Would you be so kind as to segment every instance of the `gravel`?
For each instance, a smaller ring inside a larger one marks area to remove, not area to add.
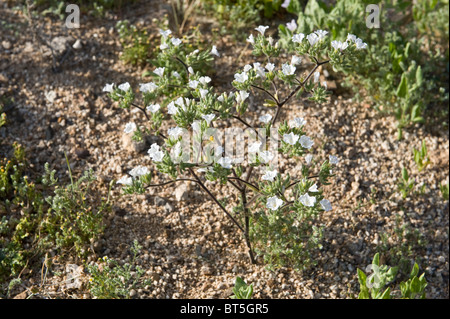
[[[232,223],[196,185],[181,184],[151,189],[144,195],[130,196],[121,194],[120,187],[113,187],[114,210],[105,219],[107,227],[101,243],[96,246],[96,257],[108,256],[124,263],[130,256],[129,249],[135,239],[144,247],[139,263],[147,271],[144,277],[153,279],[151,287],[131,291],[132,298],[229,298],[236,276],[254,284],[255,298],[346,298],[360,291],[355,269],[368,266],[380,243],[382,233],[394,234],[396,214],[424,235],[427,243],[424,248],[414,244],[412,257],[420,258],[421,271],[427,271],[427,298],[448,298],[449,208],[439,191],[439,183],[448,181],[449,153],[448,131],[435,136],[421,126],[405,131],[403,141],[396,140],[395,120],[390,117],[382,117],[363,102],[354,101],[336,91],[328,103],[318,106],[306,101],[299,101],[286,106],[281,115],[287,119],[302,115],[307,121],[307,130],[317,146],[315,156],[325,158],[332,154],[341,157],[333,184],[325,187],[325,195],[333,203],[333,210],[322,214],[317,222],[325,227],[322,249],[313,253],[319,265],[302,273],[288,268],[268,272],[260,258],[258,266],[249,263],[245,245]],[[68,154],[71,168],[76,176],[91,167],[99,178],[95,191],[106,196],[109,180],[116,180],[137,165],[153,167],[146,153],[149,142],[138,145],[123,134],[123,126],[130,121],[145,123],[142,114],[122,110],[101,91],[105,83],[139,83],[143,69],[126,66],[118,58],[120,47],[117,34],[110,31],[118,18],[107,15],[105,21],[83,21],[83,28],[70,30],[71,38],[53,24],[46,24],[41,31],[75,47],[58,74],[53,72],[51,58],[41,54],[29,33],[23,31],[17,39],[11,31],[0,32],[0,93],[14,97],[13,108],[7,111],[9,123],[0,132],[0,157],[11,152],[7,145],[16,140],[25,146],[34,169],[42,173],[45,162],[58,172],[59,178],[67,181],[64,151]],[[81,273],[79,279],[86,284],[64,289],[64,265],[81,266],[83,262],[69,256],[62,264],[55,264],[45,282],[55,290],[41,291],[41,296],[64,298],[88,298],[86,271]],[[228,64],[248,64],[250,51],[241,45],[233,47],[229,37],[223,37],[217,44],[222,56],[217,62],[217,69],[225,70],[224,79],[232,78]],[[414,194],[403,200],[397,189],[397,182],[404,166],[415,180],[426,185],[424,195]],[[418,172],[411,149],[420,147],[422,140],[426,141],[432,163],[424,171]],[[163,5],[143,10],[132,10],[123,17],[135,22],[149,16],[158,17],[165,13]],[[6,21],[22,31],[23,18],[2,4],[0,10]],[[282,172],[299,173],[294,161],[286,161],[281,164]],[[223,186],[213,190],[221,198],[235,198],[231,191]],[[39,274],[24,280],[24,286],[38,285],[41,279]],[[254,121],[260,114],[260,108],[254,106],[250,113]],[[214,84],[229,89],[229,82],[225,80]],[[235,57],[236,50],[244,52],[238,62]],[[164,181],[163,175],[156,175],[154,183]],[[15,294],[23,293],[23,289],[17,288]],[[153,24],[152,32],[158,29]]]

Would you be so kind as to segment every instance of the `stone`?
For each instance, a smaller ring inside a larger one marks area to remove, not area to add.
[[[82,47],[82,43],[78,38],[75,43],[74,43],[72,47],[77,50],[81,49]]]
[[[140,153],[145,151],[147,147],[146,148],[146,144],[144,141],[140,142],[135,142],[137,141],[132,140],[132,135],[130,134],[123,134],[122,137],[122,145],[125,150],[130,153]]]
[[[174,194],[177,201],[183,201],[187,199],[188,198],[189,188],[187,184],[185,183],[183,183],[176,187]]]

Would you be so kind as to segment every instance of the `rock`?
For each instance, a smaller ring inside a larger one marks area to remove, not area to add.
[[[174,206],[169,203],[166,203],[164,207],[166,212],[169,213],[173,212],[174,210]]]
[[[87,150],[83,148],[77,148],[76,150],[75,148],[75,153],[78,158],[81,159],[85,159],[90,156],[90,152]]]
[[[154,199],[154,205],[159,206],[163,206],[167,203],[165,199],[161,197],[157,196],[155,196]]]
[[[27,297],[27,291],[24,291],[20,293],[13,297],[13,299],[26,299]]]
[[[69,45],[70,42],[74,40],[73,39],[72,37],[57,37],[53,38],[50,44],[54,51],[59,54],[62,54],[66,49]]]
[[[11,42],[4,40],[6,41],[2,41],[2,45],[5,50],[7,50],[11,49],[12,45],[11,46]]]
[[[213,273],[213,271],[211,267],[207,266],[203,266],[201,269],[201,274],[204,275],[212,275]]]
[[[82,43],[78,38],[75,43],[74,43],[72,47],[77,50],[82,48]]]
[[[186,183],[182,183],[176,188],[174,193],[177,201],[182,201],[187,199],[188,198],[189,188],[187,184]]]
[[[144,141],[140,142],[133,141],[132,139],[132,135],[130,134],[123,134],[122,137],[122,145],[125,150],[130,153],[140,153],[145,151],[146,149],[146,144]]]
[[[2,73],[0,73],[0,83],[8,83],[8,79],[6,75]]]

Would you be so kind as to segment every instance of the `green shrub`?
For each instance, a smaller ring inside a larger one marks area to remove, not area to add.
[[[427,285],[424,272],[420,277],[417,277],[419,270],[417,263],[415,263],[410,273],[408,280],[400,282],[399,286],[400,294],[398,291],[394,291],[394,288],[387,285],[392,284],[397,275],[397,267],[389,267],[385,265],[380,265],[379,254],[377,253],[374,257],[370,270],[374,272],[369,277],[361,270],[357,268],[358,279],[360,286],[360,292],[357,299],[425,299],[426,296],[425,289]]]
[[[151,281],[142,279],[146,271],[138,265],[136,265],[137,258],[142,248],[135,239],[131,248],[132,255],[132,259],[130,263],[127,263],[122,266],[115,260],[107,257],[106,256],[98,260],[98,263],[86,266],[90,275],[89,284],[89,288],[91,295],[98,299],[129,299],[131,290],[151,285]]]
[[[104,213],[110,210],[109,199],[102,199],[98,205],[92,190],[92,183],[95,179],[91,171],[85,172],[81,178],[74,180],[69,166],[69,175],[71,182],[68,186],[61,187],[55,177],[55,171],[50,171],[48,164],[45,165],[45,175],[35,183],[27,174],[28,169],[24,147],[14,142],[14,156],[10,159],[0,159],[0,214],[6,214],[0,220],[0,278],[5,279],[16,276],[25,266],[32,267],[29,263],[31,257],[38,256],[52,250],[64,253],[73,249],[75,254],[81,258],[86,257],[93,242],[103,231],[103,225],[102,220]]]
[[[358,96],[360,89],[364,88],[366,95],[380,112],[393,115],[397,118],[399,138],[402,138],[402,129],[416,123],[433,122],[438,115],[446,128],[447,124],[446,118],[448,114],[448,72],[441,72],[448,69],[449,62],[448,47],[448,1],[419,1],[415,4],[409,1],[371,1],[381,6],[381,29],[366,27],[366,10],[367,1],[359,0],[338,0],[333,7],[320,0],[309,0],[306,6],[298,12],[297,28],[291,30],[282,24],[280,28],[282,42],[286,47],[293,34],[301,32],[306,34],[318,28],[328,30],[334,38],[344,37],[348,34],[357,34],[368,43],[368,54],[353,63],[351,68],[341,66],[334,69],[344,72],[347,76],[344,85],[352,89]],[[440,17],[436,22],[428,24],[431,16]],[[392,17],[387,17],[388,12]]]

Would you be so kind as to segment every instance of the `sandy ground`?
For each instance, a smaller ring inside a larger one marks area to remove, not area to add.
[[[347,95],[341,96],[339,90],[334,90],[329,103],[319,106],[303,101],[293,101],[281,115],[286,120],[300,115],[308,121],[307,128],[317,147],[315,156],[324,157],[334,153],[341,158],[333,184],[325,188],[326,197],[333,203],[333,210],[320,216],[318,223],[325,226],[322,249],[312,254],[319,265],[301,274],[287,268],[271,272],[265,269],[260,259],[258,265],[249,264],[245,246],[232,223],[196,185],[178,186],[177,192],[186,193],[179,201],[174,197],[175,187],[150,189],[145,195],[133,196],[121,195],[120,186],[113,189],[115,205],[112,213],[104,218],[107,226],[104,236],[95,246],[95,254],[87,262],[106,255],[124,262],[130,259],[129,247],[136,238],[144,247],[139,263],[153,281],[152,286],[133,292],[133,298],[228,298],[237,275],[254,284],[255,298],[345,298],[360,291],[355,270],[368,266],[381,243],[381,233],[388,233],[393,246],[401,245],[393,237],[396,216],[424,235],[427,244],[421,246],[413,243],[413,257],[420,260],[421,272],[426,271],[428,298],[448,298],[449,265],[448,260],[449,207],[439,191],[439,183],[448,181],[449,152],[448,131],[432,135],[426,128],[418,127],[405,132],[403,141],[397,141],[394,118],[380,116],[367,104],[354,101]],[[8,9],[3,1],[0,5],[0,15],[5,23],[0,26],[0,94],[15,99],[7,111],[9,124],[0,129],[0,155],[8,154],[10,142],[17,141],[25,145],[35,172],[42,172],[44,163],[48,161],[64,181],[66,169],[64,151],[68,153],[72,169],[77,174],[90,167],[100,179],[95,188],[101,194],[106,194],[110,179],[118,179],[136,165],[153,166],[145,152],[138,152],[123,135],[123,127],[129,120],[144,123],[143,114],[122,110],[101,91],[106,83],[128,81],[137,87],[144,69],[125,65],[119,59],[121,48],[114,26],[118,20],[127,18],[148,28],[153,33],[158,32],[150,19],[161,17],[166,11],[166,6],[153,1],[151,6],[131,6],[118,14],[109,14],[102,20],[83,17],[80,29],[64,30],[60,21],[40,20],[38,31],[49,42],[59,37],[70,46],[79,38],[82,48],[69,50],[56,73],[52,68],[52,56],[32,35],[22,14]],[[32,286],[39,287],[37,298],[91,298],[85,284],[78,289],[67,289],[66,264],[84,265],[81,260],[69,258],[55,262],[43,286],[40,274],[29,273],[11,294],[24,297]],[[250,62],[250,49],[244,44],[235,44],[226,36],[215,43],[223,56],[215,61],[218,70],[225,72],[213,83],[221,90],[229,90],[234,71],[229,65],[242,66]],[[419,184],[426,184],[425,192],[402,199],[397,189],[397,183],[404,165]],[[423,171],[419,173],[413,159],[412,148],[420,147],[422,140],[426,141],[432,163]],[[283,161],[280,172],[298,173],[295,161]],[[261,113],[256,100],[251,106],[248,119],[254,121]],[[218,187],[214,193],[233,199],[232,190]],[[334,78],[324,78],[333,89]],[[82,283],[88,282],[88,275],[82,275]],[[238,61],[235,52],[243,53]],[[389,253],[381,257],[388,262]]]

